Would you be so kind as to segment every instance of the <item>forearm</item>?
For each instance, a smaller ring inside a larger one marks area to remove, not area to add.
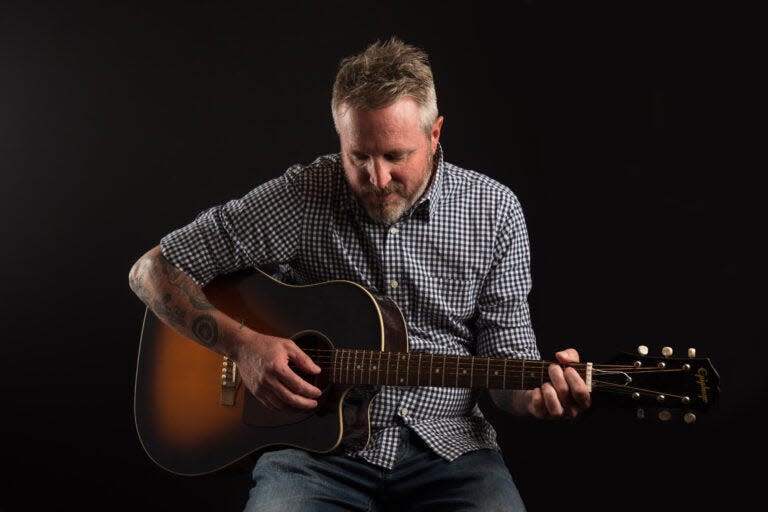
[[[134,264],[129,274],[129,285],[134,292],[158,318],[183,335],[223,355],[234,357],[237,352],[235,332],[243,326],[220,311],[209,302],[202,290],[193,279],[171,264],[162,254],[158,246],[149,251]]]

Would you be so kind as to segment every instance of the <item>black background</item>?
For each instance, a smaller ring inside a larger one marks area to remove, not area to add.
[[[759,490],[744,463],[762,464],[766,443],[759,438],[767,386],[762,363],[764,286],[762,187],[765,160],[755,155],[764,118],[757,114],[758,29],[753,15],[729,7],[640,2],[618,8],[610,4],[520,2],[497,8],[477,3],[450,7],[428,2],[324,2],[279,7],[246,3],[80,3],[0,2],[0,217],[3,350],[0,503],[1,511],[131,508],[146,510],[241,510],[250,486],[247,472],[233,468],[203,477],[183,477],[164,472],[146,457],[135,433],[132,415],[133,378],[144,307],[127,286],[129,266],[167,232],[191,220],[202,208],[237,196],[289,166],[338,149],[330,115],[330,89],[338,60],[392,34],[425,48],[431,55],[444,123],[442,142],[448,161],[489,174],[510,186],[521,198],[530,230],[534,286],[530,300],[543,357],[569,345],[579,349],[583,360],[601,362],[643,343],[656,355],[665,344],[681,353],[693,346],[719,370],[722,391],[718,407],[692,424],[634,419],[632,410],[594,409],[573,423],[515,420],[489,410],[514,477],[532,512],[570,505],[599,510],[704,509],[720,498],[746,504]]]

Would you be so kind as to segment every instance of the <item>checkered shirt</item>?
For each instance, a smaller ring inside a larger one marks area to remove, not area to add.
[[[510,188],[478,172],[461,168],[444,161],[442,146],[438,146],[436,174],[428,192],[392,226],[373,222],[359,204],[345,178],[339,154],[320,156],[308,165],[297,164],[239,198],[203,211],[189,224],[164,236],[160,244],[165,257],[203,286],[218,275],[250,267],[279,265],[304,284],[340,279],[356,282],[381,295],[389,296],[400,306],[407,324],[409,352],[535,359],[540,357],[530,319],[527,298],[531,285],[528,235],[520,203]],[[477,406],[478,391],[466,388],[382,386],[372,405],[370,415],[371,439],[364,449],[347,453],[385,468],[393,468],[397,451],[399,426],[409,426],[439,455],[450,461],[468,451],[485,448],[498,449],[496,432]]]

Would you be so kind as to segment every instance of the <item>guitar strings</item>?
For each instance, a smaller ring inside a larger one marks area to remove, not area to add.
[[[464,384],[479,382],[494,383],[493,388],[514,389],[519,382],[524,390],[549,379],[544,369],[555,362],[540,360],[509,360],[472,356],[402,352],[387,352],[353,349],[328,349],[306,348],[305,352],[312,357],[315,363],[333,373],[332,380],[342,383],[388,385],[431,386],[434,379],[443,387],[471,387]],[[631,385],[631,375],[654,373],[681,373],[687,371],[682,369],[651,367],[639,367],[623,364],[592,365],[592,386],[608,392],[623,394],[659,395],[659,391]],[[589,365],[584,363],[569,365],[584,373]],[[608,381],[606,377],[618,378],[620,382]],[[666,394],[671,397],[684,398],[680,395]],[[426,366],[432,371],[428,373],[423,372]]]

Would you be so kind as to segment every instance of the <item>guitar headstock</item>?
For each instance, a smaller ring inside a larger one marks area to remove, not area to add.
[[[644,418],[654,414],[663,422],[680,416],[685,423],[695,423],[698,412],[705,412],[715,405],[719,395],[719,375],[708,358],[696,357],[696,350],[689,347],[685,357],[675,356],[671,347],[663,347],[659,356],[649,355],[647,346],[640,345],[635,353],[621,352],[606,365],[593,365],[592,386],[595,401],[600,404],[624,408],[636,408],[636,417]]]

